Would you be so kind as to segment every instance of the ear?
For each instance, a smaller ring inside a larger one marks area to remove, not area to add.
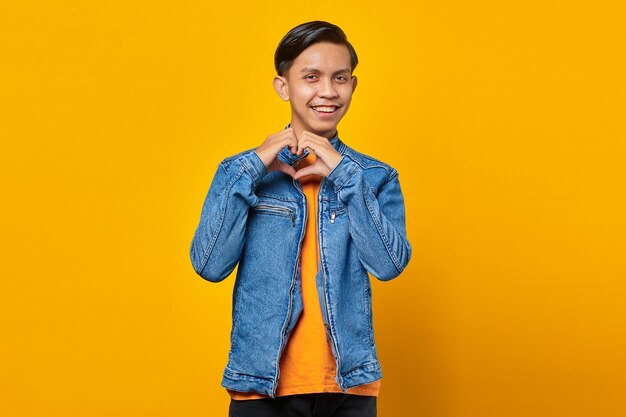
[[[288,83],[286,78],[278,75],[274,77],[273,81],[273,85],[276,92],[282,100],[287,101],[289,100],[289,96]]]
[[[352,86],[352,92],[354,92],[357,86],[358,82],[358,80],[356,76],[352,76],[353,85]]]

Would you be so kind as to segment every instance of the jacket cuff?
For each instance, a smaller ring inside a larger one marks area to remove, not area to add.
[[[241,157],[241,163],[252,178],[255,185],[267,173],[267,169],[265,165],[260,158],[254,151],[250,151]]]
[[[355,173],[355,172],[361,168],[354,160],[345,154],[335,168],[331,171],[327,177],[334,185],[335,192],[338,192],[345,184]]]

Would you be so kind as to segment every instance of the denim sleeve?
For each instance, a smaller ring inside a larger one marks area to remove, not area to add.
[[[360,260],[367,271],[378,279],[383,281],[390,280],[396,277],[404,270],[410,259],[412,251],[406,235],[405,212],[404,200],[400,186],[397,172],[393,169],[376,194],[364,177],[364,169],[348,155],[344,155],[340,162],[329,175],[328,179],[334,184],[334,189],[340,201],[346,206],[349,219],[350,233],[358,250]]]
[[[202,209],[199,223],[191,243],[190,252],[191,261],[195,271],[202,277],[212,282],[219,282],[226,278],[233,270],[240,258],[244,244],[247,219],[249,207],[257,204],[257,199],[254,190],[259,181],[266,173],[266,167],[254,151],[248,151],[224,160],[219,166],[206,196]]]

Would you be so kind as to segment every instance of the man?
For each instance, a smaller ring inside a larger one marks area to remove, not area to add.
[[[376,416],[376,401],[382,376],[373,337],[369,273],[381,280],[390,280],[402,272],[411,257],[411,248],[406,236],[404,202],[396,170],[384,163],[353,150],[338,138],[337,125],[348,110],[357,82],[353,72],[358,62],[357,54],[340,28],[327,22],[314,21],[299,25],[287,33],[276,49],[274,88],[279,96],[291,105],[291,122],[285,129],[271,135],[258,147],[224,159],[219,166],[205,200],[199,224],[191,243],[190,254],[195,272],[209,281],[218,282],[227,277],[238,263],[237,279],[234,286],[231,347],[222,382],[231,396],[230,416]]]

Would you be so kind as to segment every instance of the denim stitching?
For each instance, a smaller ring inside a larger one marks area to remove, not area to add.
[[[364,200],[365,202],[371,217],[376,227],[388,253],[394,264],[398,272],[403,272],[399,261],[393,252],[390,247],[390,243],[387,237],[382,229],[382,224],[378,220],[373,214],[373,210],[369,201],[367,197],[364,192]]]
[[[202,272],[206,266],[208,260],[216,242],[222,227],[226,211],[228,205],[228,201],[227,196],[230,195],[230,190],[239,179],[245,170],[245,166],[242,166],[236,176],[231,181],[227,186],[226,190],[225,195],[226,196],[223,209],[221,210],[220,217],[219,221],[211,241],[207,247],[201,267],[199,272]]]

